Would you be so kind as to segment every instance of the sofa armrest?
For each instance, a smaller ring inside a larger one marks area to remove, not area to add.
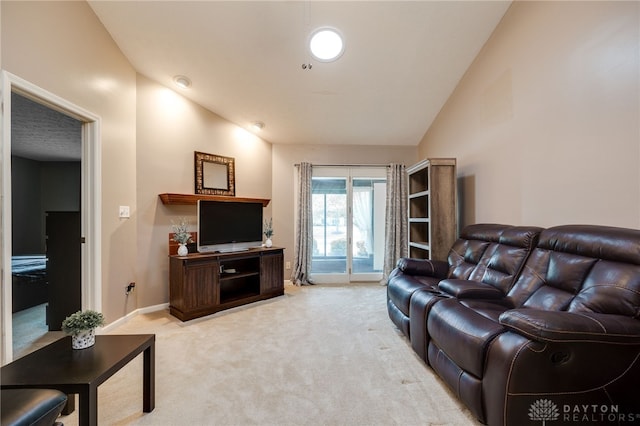
[[[524,308],[510,310],[500,314],[499,322],[508,328],[533,340],[553,342],[591,342],[634,345],[640,343],[640,321],[626,316],[594,313],[573,313],[561,311],[548,311]]]
[[[502,291],[491,285],[477,281],[457,279],[448,279],[441,281],[438,285],[439,289],[444,292],[459,299],[489,299],[493,300],[498,299],[502,299],[504,295]]]
[[[397,268],[407,275],[429,276],[439,278],[445,278],[448,272],[448,262],[443,261],[423,259],[405,258],[400,258],[396,265]]]

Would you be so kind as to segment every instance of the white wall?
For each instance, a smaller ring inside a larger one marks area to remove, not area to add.
[[[587,223],[640,228],[640,73],[639,60],[640,2],[560,2],[516,1],[511,7],[446,104],[420,144],[422,156],[457,156],[462,225],[478,222],[498,222],[547,226],[570,223]]]

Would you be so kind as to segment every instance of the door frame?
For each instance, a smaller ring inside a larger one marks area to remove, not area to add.
[[[81,279],[82,309],[102,310],[101,249],[101,141],[100,133],[101,121],[99,116],[15,75],[3,70],[1,76],[1,99],[0,118],[2,125],[0,161],[1,175],[1,220],[0,253],[2,265],[1,281],[2,285],[2,303],[0,307],[2,365],[12,361],[13,357],[11,261],[12,248],[11,187],[11,93],[14,92],[82,122],[81,195],[81,234],[84,242],[82,246],[82,272]]]

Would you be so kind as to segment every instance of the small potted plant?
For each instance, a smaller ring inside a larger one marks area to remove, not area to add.
[[[71,336],[73,349],[83,349],[95,345],[95,328],[104,325],[104,318],[103,314],[92,310],[87,310],[85,311],[79,311],[72,314],[63,320],[62,325],[62,331]]]
[[[177,253],[180,256],[185,256],[188,254],[188,250],[186,244],[193,242],[192,236],[188,229],[188,220],[184,217],[180,217],[177,223],[172,221],[173,235],[173,241],[177,242],[179,245]]]
[[[265,247],[270,247],[272,246],[272,242],[271,238],[274,234],[273,229],[272,218],[268,219],[270,220],[265,220],[264,225],[264,230],[263,232],[266,238],[265,243]]]

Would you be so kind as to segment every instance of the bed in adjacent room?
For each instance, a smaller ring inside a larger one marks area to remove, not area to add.
[[[12,312],[17,312],[47,302],[48,298],[47,283],[47,270],[46,265],[47,259],[45,255],[21,255],[19,256],[12,256]]]

